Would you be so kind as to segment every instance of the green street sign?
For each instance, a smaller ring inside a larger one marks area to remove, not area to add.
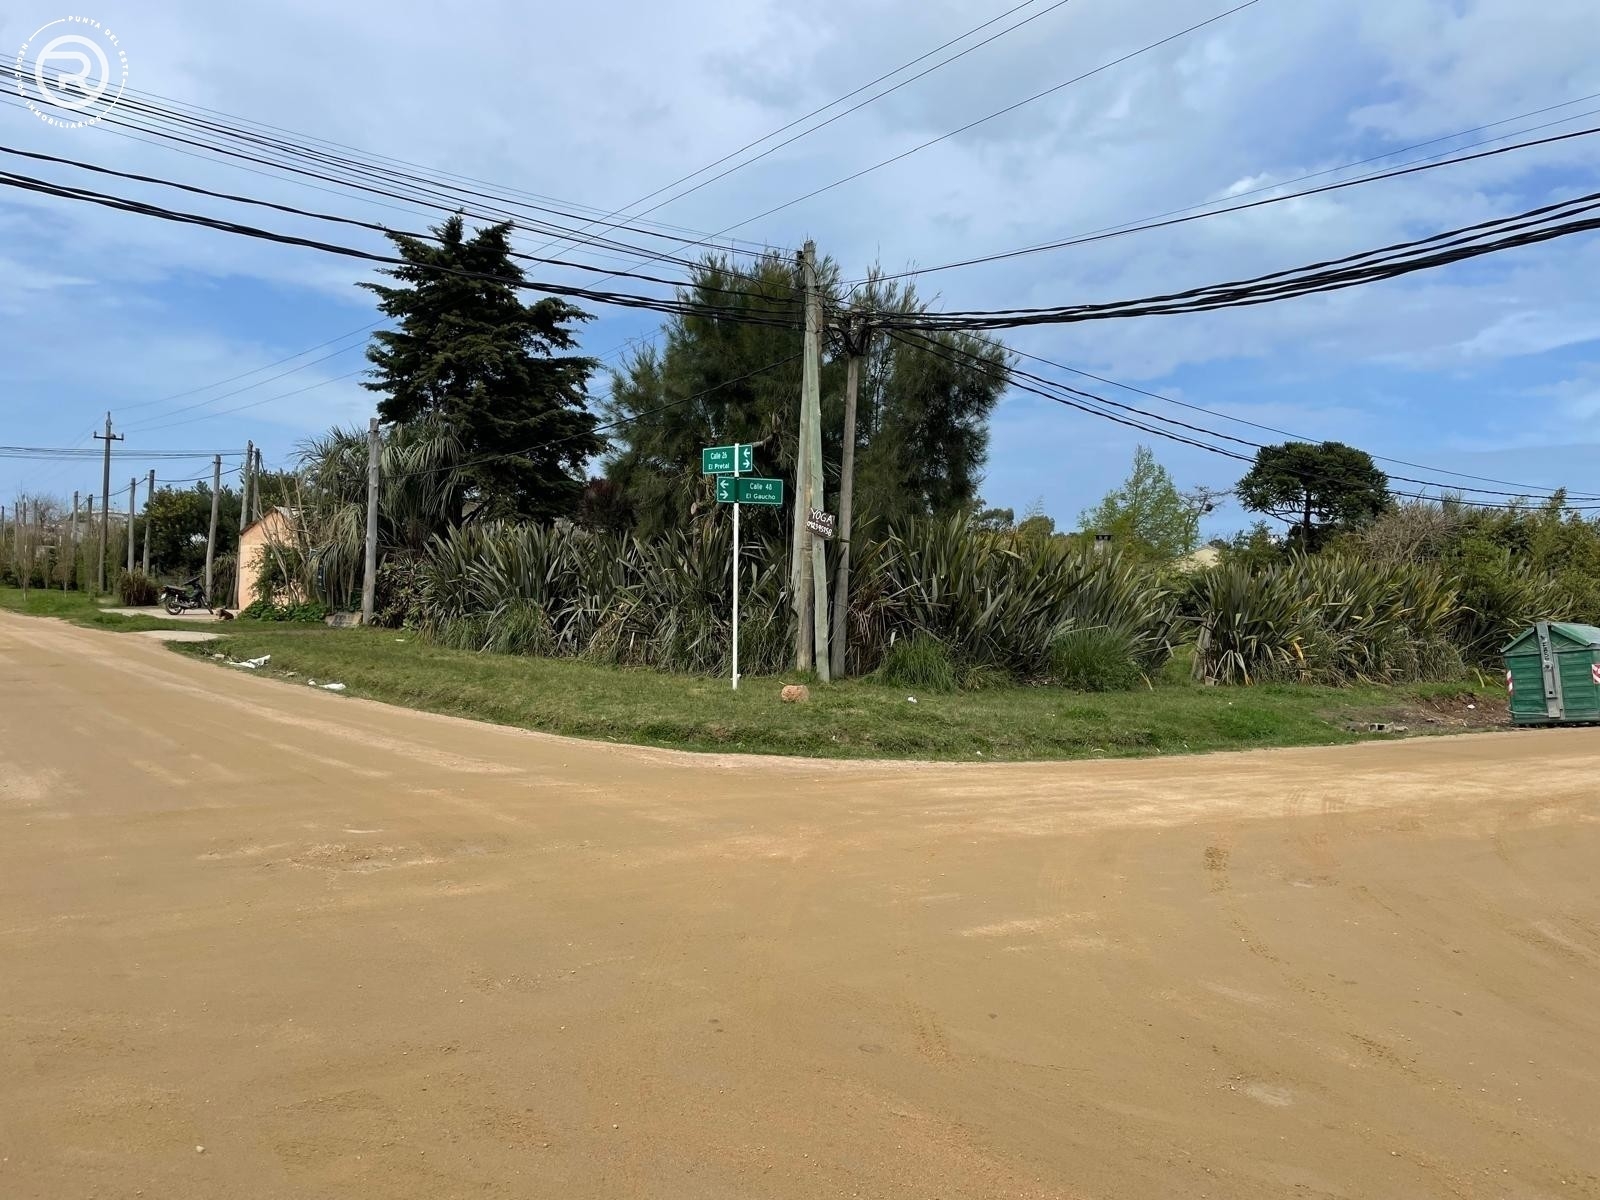
[[[737,446],[738,454],[738,463],[735,467],[735,446],[706,447],[702,449],[702,473],[714,475],[733,474],[736,470],[744,474],[753,470],[753,445],[742,443]]]
[[[716,498],[718,502],[777,506],[783,503],[784,487],[782,479],[747,477],[719,476],[716,481]]]

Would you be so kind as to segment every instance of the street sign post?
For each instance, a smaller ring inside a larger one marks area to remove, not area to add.
[[[716,500],[723,503],[777,506],[783,504],[784,486],[782,479],[730,476],[719,476],[716,482]]]
[[[741,473],[753,471],[753,445],[736,443],[730,446],[708,447],[702,449],[702,473],[716,476],[716,498],[718,502],[733,503],[732,588],[733,600],[731,684],[735,691],[739,685],[740,557],[740,510],[743,503],[778,505],[782,503],[783,489],[782,480],[740,478]]]
[[[813,509],[809,513],[806,523],[807,528],[815,535],[830,540],[834,537],[836,526],[835,515],[825,511]]]
[[[753,471],[753,446],[749,444],[736,444],[729,446],[707,447],[702,449],[702,473],[710,475],[736,475]]]

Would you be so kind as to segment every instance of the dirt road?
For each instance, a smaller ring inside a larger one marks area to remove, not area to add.
[[[1505,734],[1240,756],[989,768],[824,764],[709,758],[572,742],[391,709],[187,661],[146,640],[0,615],[0,1198],[502,1197],[1600,1197],[1600,730]]]

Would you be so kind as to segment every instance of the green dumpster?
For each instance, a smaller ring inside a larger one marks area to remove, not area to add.
[[[1600,723],[1600,627],[1562,622],[1538,622],[1513,640],[1504,651],[1511,717],[1514,724]]]

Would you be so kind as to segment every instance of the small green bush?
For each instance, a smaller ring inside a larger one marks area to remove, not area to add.
[[[888,648],[879,675],[887,683],[928,692],[952,692],[958,689],[959,677],[950,652],[944,644],[930,635],[920,633],[907,638],[898,639]]]
[[[239,618],[278,622],[321,623],[328,617],[329,609],[324,605],[313,601],[287,605],[277,605],[265,600],[258,599],[238,614]]]
[[[121,573],[119,583],[119,591],[123,605],[133,607],[153,606],[157,601],[159,592],[155,582],[138,569]]]
[[[384,560],[378,570],[375,588],[375,625],[392,628],[417,628],[421,622],[423,598],[421,564],[415,556],[395,552]]]
[[[1057,636],[1051,644],[1049,657],[1050,675],[1053,682],[1069,689],[1088,692],[1127,690],[1137,685],[1142,677],[1136,658],[1132,638],[1124,631],[1106,628],[1082,628],[1068,631]]]

